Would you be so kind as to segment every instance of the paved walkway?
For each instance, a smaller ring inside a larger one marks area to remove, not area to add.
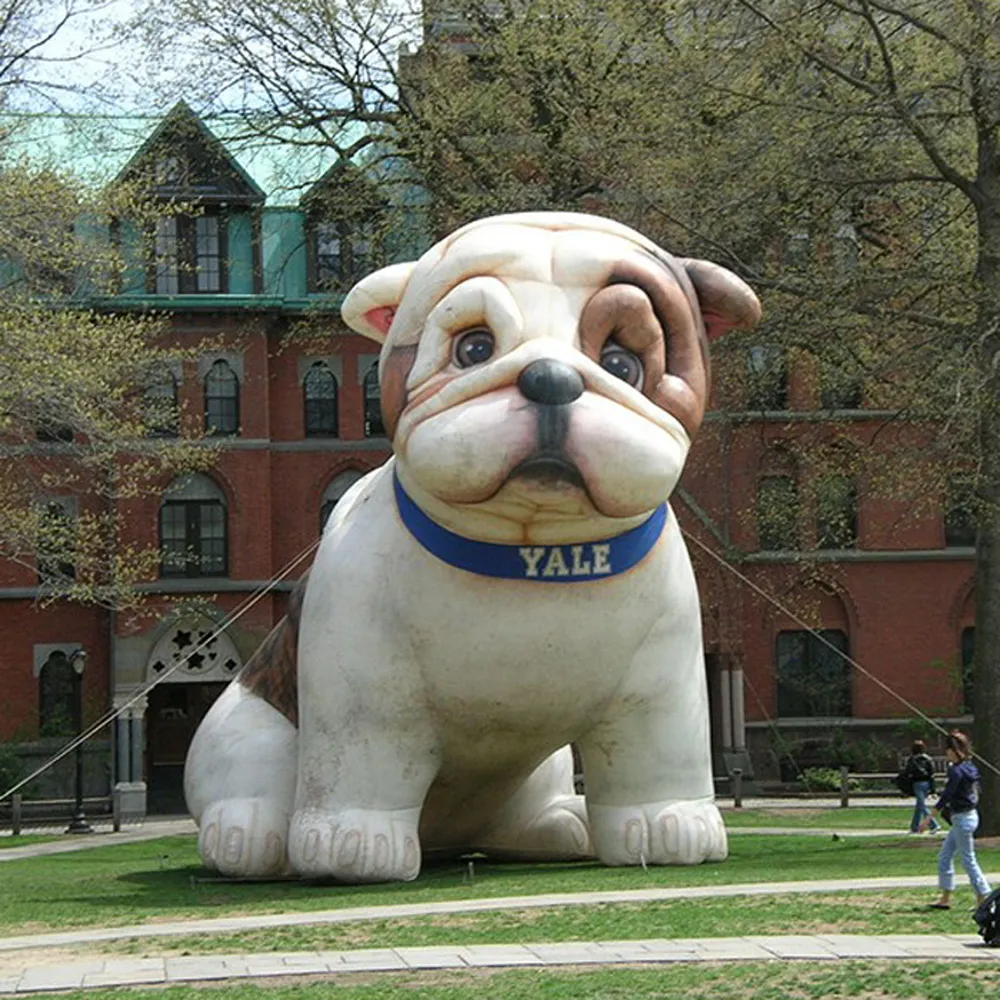
[[[621,941],[512,945],[441,946],[241,955],[184,956],[157,958],[96,959],[69,965],[34,967],[15,977],[0,979],[0,994],[21,994],[85,988],[309,976],[326,978],[354,973],[509,967],[544,967],[613,964],[660,964],[686,962],[870,959],[923,960],[969,960],[1000,965],[1000,950],[984,947],[979,939],[968,935],[918,935],[862,936],[829,935]]]

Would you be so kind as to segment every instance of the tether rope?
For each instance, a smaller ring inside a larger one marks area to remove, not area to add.
[[[316,539],[295,557],[265,585],[246,598],[204,639],[180,660],[135,693],[121,705],[107,713],[71,740],[60,751],[30,774],[0,795],[0,801],[3,801],[60,761],[139,701],[174,672],[184,666],[192,656],[208,646],[231,625],[235,623],[318,547],[320,539]],[[688,530],[681,528],[684,537],[726,569],[744,584],[857,670],[935,730],[947,736],[949,731],[853,658],[838,648],[787,606],[767,592]],[[1000,776],[1000,767],[974,751],[973,757],[996,775]],[[767,721],[771,721],[755,691],[754,692]]]
[[[315,551],[320,542],[318,538],[291,560],[273,577],[264,585],[240,602],[212,632],[182,658],[150,682],[136,691],[124,703],[108,712],[72,739],[52,757],[30,774],[0,795],[0,801],[3,801],[60,761],[142,699],[173,673],[184,666],[195,654],[211,645],[230,625],[234,624],[291,572]]]
[[[808,631],[813,637],[842,658],[861,674],[873,682],[933,728],[946,736],[950,731],[941,725],[898,692],[846,653],[838,648],[776,598],[769,594],[743,573],[690,532],[682,528],[682,534],[718,563],[727,569],[744,584],[775,607],[804,630]],[[976,752],[973,756],[995,774],[1000,776],[1000,768]]]

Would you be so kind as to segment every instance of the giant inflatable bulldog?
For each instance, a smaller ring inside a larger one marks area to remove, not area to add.
[[[488,218],[463,227],[414,262],[387,267],[362,280],[345,299],[342,316],[353,329],[381,343],[381,408],[395,457],[352,487],[328,522],[314,565],[285,618],[204,719],[188,753],[185,786],[204,864],[226,874],[255,877],[284,872],[356,882],[414,879],[423,855],[476,851],[516,860],[597,858],[607,865],[689,864],[725,858],[728,840],[713,798],[707,699],[696,583],[676,519],[666,504],[703,417],[709,385],[708,337],[759,321],[759,301],[739,277],[709,262],[673,257],[624,225],[585,215],[539,213]],[[573,794],[571,741],[582,755],[586,795]]]

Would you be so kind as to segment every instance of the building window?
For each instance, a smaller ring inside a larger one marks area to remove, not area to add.
[[[76,520],[71,506],[72,502],[50,501],[40,512],[36,556],[39,584],[55,584],[75,579],[76,573],[74,554],[76,543]]]
[[[816,483],[817,526],[817,547],[821,549],[848,549],[857,545],[858,510],[857,489],[853,478],[842,475],[822,476]]]
[[[798,230],[787,233],[783,240],[781,248],[781,262],[783,268],[798,271],[806,270],[810,265],[812,256],[811,238],[809,232],[805,230]]]
[[[378,364],[374,363],[366,374],[363,381],[364,397],[364,421],[366,437],[380,437],[385,435],[385,429],[382,418],[378,370]]]
[[[950,547],[975,547],[977,538],[977,524],[974,485],[967,480],[953,479],[948,482],[946,508],[944,514],[944,524],[945,546]]]
[[[784,475],[763,476],[759,481],[757,505],[758,548],[767,551],[784,551],[798,549],[799,504],[797,482],[792,476]]]
[[[747,405],[749,409],[760,410],[782,410],[788,407],[788,382],[785,352],[782,347],[773,345],[758,345],[750,348],[747,355],[748,373],[748,390]]]
[[[238,378],[228,363],[221,359],[214,362],[205,376],[204,385],[205,413],[205,429],[208,434],[234,435],[238,433],[240,424],[239,385]]]
[[[339,501],[350,488],[356,482],[362,477],[362,473],[354,470],[349,470],[336,475],[324,492],[321,502],[320,517],[320,532],[322,533],[329,517]]]
[[[855,410],[862,407],[862,384],[860,376],[826,364],[822,369],[820,398],[821,408],[829,410]]]
[[[845,657],[849,650],[847,634],[841,630],[825,629],[814,632],[803,630],[780,632],[777,639],[777,704],[779,717],[788,718],[815,717],[849,717],[851,713],[850,665]]]
[[[323,220],[312,223],[312,244],[314,264],[313,291],[343,291],[374,268],[376,264],[376,241],[373,228],[363,223],[350,223],[338,220]]]
[[[147,437],[176,437],[179,429],[179,410],[177,378],[168,366],[160,364],[150,375],[144,394],[144,413]]]
[[[205,476],[196,475],[184,478],[168,490],[160,509],[161,577],[175,577],[225,576],[228,572],[227,510],[221,490]]]
[[[303,387],[305,415],[304,423],[306,436],[329,437],[336,437],[338,433],[338,394],[336,378],[324,362],[316,362],[309,369],[305,377]]]
[[[39,674],[39,736],[66,736],[75,735],[75,724],[74,679],[73,670],[68,658],[63,651],[56,651],[51,654],[43,665]]]
[[[73,427],[60,421],[54,417],[37,418],[34,423],[36,439],[40,442],[49,443],[73,443],[75,436]]]
[[[960,640],[962,699],[962,709],[964,715],[973,713],[974,681],[975,668],[974,663],[975,637],[975,627],[967,627],[962,630]]]
[[[153,289],[158,294],[215,293],[225,291],[224,242],[224,218],[215,214],[204,214],[195,217],[179,215],[160,218],[156,224],[154,239]]]

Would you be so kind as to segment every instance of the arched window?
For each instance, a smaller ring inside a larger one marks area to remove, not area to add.
[[[385,429],[382,418],[378,370],[378,364],[374,363],[365,375],[363,384],[364,394],[365,437],[379,437],[385,435]]]
[[[848,549],[856,546],[858,533],[858,499],[856,483],[852,477],[839,474],[831,474],[819,478],[816,482],[817,547],[821,549]]]
[[[848,636],[844,631],[837,629],[824,629],[814,632],[805,630],[783,631],[777,636],[777,704],[779,717],[788,718],[811,717],[849,717],[852,713],[850,665],[842,654],[849,654]]]
[[[40,511],[36,552],[36,561],[40,583],[58,586],[76,578],[75,556],[77,527],[75,511],[75,501],[69,498],[49,500]]]
[[[51,653],[39,672],[39,735],[44,736],[63,736],[75,734],[74,678],[72,667],[65,652],[58,650]]]
[[[202,475],[190,475],[177,480],[167,491],[160,508],[161,577],[175,577],[225,576],[228,572],[227,510],[223,493],[213,481]]]
[[[753,410],[773,411],[786,409],[788,405],[788,377],[785,350],[781,345],[757,345],[750,348],[747,354],[748,380],[747,408]]]
[[[320,512],[320,532],[324,528],[329,517],[336,505],[352,485],[362,477],[362,473],[354,470],[349,470],[336,475],[323,493]]]
[[[338,433],[338,392],[336,378],[325,362],[313,363],[306,375],[303,383],[305,415],[304,425],[306,436],[329,437],[336,437]]]
[[[204,384],[205,414],[205,431],[210,434],[225,434],[231,435],[239,433],[240,415],[238,378],[228,363],[221,359],[214,362],[205,377]]]
[[[821,381],[820,400],[822,409],[835,410],[854,410],[861,408],[863,396],[863,385],[859,374],[828,362],[821,366]]]
[[[974,484],[966,477],[953,477],[948,481],[944,522],[945,543],[947,547],[975,547],[977,538],[977,520]]]
[[[757,514],[758,548],[762,550],[773,551],[786,551],[798,548],[799,499],[796,479],[790,475],[769,475],[761,478],[758,485]]]
[[[971,714],[973,710],[975,663],[975,626],[969,626],[962,630],[960,638],[960,647],[963,713]]]
[[[177,379],[172,370],[166,365],[161,364],[156,366],[150,374],[144,394],[144,405],[147,435],[151,437],[177,437],[179,412],[178,401],[178,386]]]

